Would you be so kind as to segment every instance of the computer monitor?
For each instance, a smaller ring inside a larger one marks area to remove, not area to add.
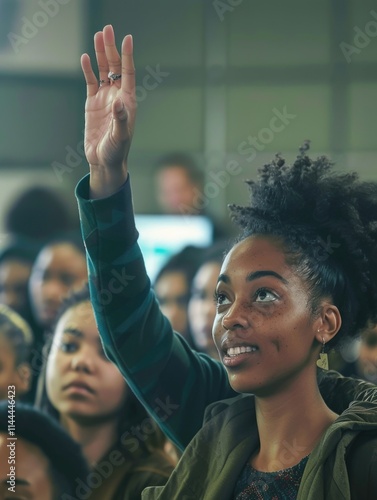
[[[158,272],[168,259],[188,245],[192,245],[200,247],[208,247],[213,241],[213,225],[209,218],[205,216],[156,215],[149,215],[139,214],[135,216],[136,226],[139,232],[139,244],[144,256],[147,271],[152,283]]]

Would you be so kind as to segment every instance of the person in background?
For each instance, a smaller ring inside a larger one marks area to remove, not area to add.
[[[78,220],[71,214],[69,209],[60,192],[46,186],[33,186],[26,189],[11,202],[4,215],[4,222],[5,230],[10,236],[24,238],[38,242],[41,246],[59,234],[78,230]]]
[[[377,322],[377,278],[376,274],[377,214],[376,184],[358,182],[356,173],[334,174],[331,162],[325,156],[312,161],[306,154],[308,143],[303,146],[292,167],[278,155],[260,170],[258,181],[250,183],[252,195],[249,207],[232,206],[232,212],[241,229],[240,237],[224,260],[216,291],[217,311],[213,331],[221,362],[192,351],[182,337],[175,335],[154,298],[137,243],[138,234],[134,224],[128,167],[128,155],[133,134],[136,105],[132,36],[123,39],[121,58],[117,50],[112,26],[107,26],[94,37],[99,76],[95,75],[88,55],[84,54],[81,61],[87,87],[85,142],[90,175],[81,180],[76,190],[88,256],[93,305],[106,353],[115,361],[144,404],[151,409],[155,396],[168,394],[179,410],[163,423],[165,428],[184,446],[196,430],[200,430],[187,447],[176,469],[163,489],[148,488],[143,498],[202,498],[219,499],[252,497],[267,491],[270,497],[282,495],[300,500],[351,498],[374,500],[377,495],[377,388],[372,384],[324,372],[326,350],[348,335],[355,335],[369,320]],[[135,276],[135,286],[124,288],[122,295],[102,307],[97,298],[113,267],[121,264]],[[323,244],[330,236],[338,245],[323,257]],[[103,85],[97,83],[109,72],[118,76]],[[317,357],[322,367],[318,374]]]
[[[5,304],[19,314],[30,324],[32,323],[32,316],[28,291],[28,285],[32,267],[34,261],[40,248],[34,241],[22,238],[13,238],[0,251],[0,303]]]
[[[51,417],[32,407],[18,402],[14,406],[14,431],[9,431],[10,414],[8,401],[2,401],[0,405],[0,499],[54,500],[84,498],[77,495],[81,482],[86,481],[89,473],[88,466],[79,446]]]
[[[216,241],[229,236],[229,228],[215,218],[208,210],[209,199],[205,194],[205,185],[203,172],[198,167],[195,161],[191,155],[185,153],[175,152],[160,158],[156,167],[155,181],[158,205],[163,213],[171,215],[192,216],[199,215],[206,216],[210,221],[212,225],[212,239]]]
[[[36,334],[34,343],[31,353],[30,361],[33,375],[31,391],[35,396],[38,377],[44,362],[43,348],[47,337],[50,333],[55,322],[56,316],[63,300],[68,295],[70,291],[81,287],[88,279],[84,249],[81,238],[70,234],[58,237],[42,247],[34,263],[29,282],[29,293],[35,328],[33,329]]]
[[[64,235],[47,243],[40,251],[36,259],[32,269],[29,286],[31,305],[36,320],[41,328],[45,331],[49,331],[54,323],[59,308],[64,298],[72,289],[81,287],[87,280],[87,275],[85,255],[85,250],[78,234],[76,237]]]
[[[157,200],[163,213],[178,215],[199,215],[203,213],[203,208],[199,208],[198,200],[196,201],[198,194],[203,188],[203,175],[190,155],[177,152],[165,156],[159,159],[157,163],[155,178]]]
[[[191,292],[188,307],[188,313],[189,325],[194,347],[199,351],[207,354],[215,359],[219,359],[217,350],[212,337],[212,329],[213,323],[216,313],[216,306],[214,296],[217,282],[221,267],[225,254],[226,246],[225,242],[220,242],[215,245],[208,248],[204,254],[200,265],[192,281]]]
[[[344,376],[350,376],[362,379],[377,384],[377,325],[370,323],[362,332],[356,346],[356,357],[355,361],[345,364],[341,371]]]
[[[56,418],[73,439],[80,444],[92,471],[100,475],[105,468],[106,472],[105,478],[95,487],[90,483],[83,484],[82,491],[93,500],[123,500],[140,498],[142,490],[148,486],[164,484],[172,471],[174,463],[164,451],[167,440],[155,423],[135,397],[117,368],[104,354],[90,301],[88,288],[86,287],[70,295],[64,303],[59,313],[53,335],[46,347],[46,364],[39,381],[37,406]]]
[[[187,310],[190,293],[192,279],[199,265],[203,249],[192,246],[188,246],[178,253],[172,256],[162,267],[159,271],[154,281],[154,290],[162,311],[172,324],[173,329],[183,335],[191,345],[192,341],[188,320]]]
[[[30,327],[21,316],[4,304],[0,304],[0,400],[8,400],[8,395],[9,387],[13,387],[15,398],[20,399],[27,399],[27,394],[31,386],[31,370],[29,360],[31,350],[33,343],[33,335]]]

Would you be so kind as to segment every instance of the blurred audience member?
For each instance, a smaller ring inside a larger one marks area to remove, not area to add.
[[[0,400],[8,400],[9,390],[17,399],[25,397],[31,386],[31,371],[29,361],[30,352],[33,342],[33,337],[32,332],[29,326],[21,316],[2,303],[0,306]]]
[[[197,350],[203,352],[216,359],[220,359],[212,337],[212,328],[216,312],[216,307],[214,295],[220,272],[222,262],[227,248],[225,243],[221,242],[209,248],[203,257],[203,260],[192,281],[191,294],[188,307],[188,316],[191,334],[194,346]]]
[[[360,339],[356,347],[356,360],[347,364],[341,371],[342,374],[346,376],[352,376],[356,378],[360,378],[373,383],[377,385],[377,325],[370,324],[361,334]]]
[[[156,173],[156,184],[157,200],[163,212],[169,214],[188,215],[186,214],[197,215],[204,213],[197,198],[198,194],[202,189],[203,181],[202,173],[198,168],[194,160],[188,155],[181,153],[173,153],[162,158],[158,161]]]
[[[81,446],[90,466],[103,479],[93,488],[93,483],[82,485],[82,490],[86,498],[102,500],[141,498],[141,491],[147,486],[165,483],[173,468],[173,464],[164,450],[167,440],[128,387],[123,377],[116,366],[108,360],[104,353],[90,301],[88,287],[71,295],[63,304],[50,344],[46,349],[47,363],[40,379],[37,401],[37,405],[59,420],[61,424]],[[105,468],[103,464],[107,464],[105,477],[100,473]]]
[[[187,310],[190,293],[192,279],[201,261],[201,257],[204,249],[192,246],[187,246],[180,252],[172,256],[160,270],[155,279],[154,284],[154,290],[162,312],[169,320],[174,330],[184,336],[191,346],[192,341],[189,329]]]
[[[16,198],[9,207],[4,217],[5,230],[12,236],[17,236],[45,242],[59,233],[77,230],[79,221],[73,218],[68,207],[59,192],[50,188],[41,186],[35,186],[27,189]]]
[[[36,336],[30,359],[33,377],[31,393],[35,394],[39,374],[43,365],[43,348],[46,337],[50,332],[55,322],[56,316],[63,300],[71,290],[79,288],[88,280],[85,253],[81,238],[78,234],[77,237],[65,236],[52,241],[44,246],[40,251],[33,266],[29,282],[29,290],[31,306],[35,322],[38,328],[34,329]]]
[[[20,238],[13,238],[0,252],[0,303],[7,305],[23,317],[27,322],[31,323],[32,319],[28,289],[28,284],[33,263],[37,255],[40,246],[31,240]]]
[[[56,500],[63,498],[77,498],[77,491],[81,481],[85,481],[89,472],[86,462],[79,447],[62,428],[55,423],[49,416],[27,405],[16,403],[14,413],[15,430],[14,439],[10,439],[8,424],[9,420],[9,402],[1,402],[0,407],[0,499]]]
[[[173,153],[159,159],[157,165],[155,178],[156,184],[157,200],[163,213],[186,216],[195,215],[205,215],[210,221],[213,227],[212,236],[215,241],[229,236],[230,229],[225,227],[225,224],[221,224],[210,215],[207,209],[210,199],[205,195],[204,176],[194,160],[191,156],[183,153]]]
[[[85,254],[85,250],[80,236],[75,237],[63,236],[51,241],[42,248],[35,261],[30,278],[30,293],[32,309],[35,317],[38,323],[45,331],[50,329],[55,321],[56,315],[64,298],[72,289],[81,287],[87,280],[87,271]]]

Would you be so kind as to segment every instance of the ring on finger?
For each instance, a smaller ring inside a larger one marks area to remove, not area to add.
[[[111,70],[108,74],[108,78],[113,82],[115,82],[117,80],[121,79],[122,75],[120,74],[113,73]]]

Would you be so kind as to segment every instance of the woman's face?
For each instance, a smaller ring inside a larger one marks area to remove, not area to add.
[[[90,302],[84,302],[67,310],[59,320],[54,334],[53,343],[47,362],[46,375],[46,388],[49,399],[61,416],[93,420],[113,418],[118,416],[124,404],[126,395],[126,383],[116,366],[107,359],[104,353]]]
[[[190,328],[196,346],[201,351],[217,357],[216,349],[212,337],[212,329],[214,320],[216,313],[216,305],[214,299],[214,290],[215,292],[218,277],[221,268],[221,264],[216,262],[209,262],[202,265],[197,272],[193,280],[191,297],[189,303],[188,311]]]
[[[7,260],[0,265],[0,303],[6,304],[22,316],[27,317],[29,310],[28,287],[28,283],[31,271],[32,265],[31,263],[16,258],[12,258]]]
[[[230,383],[236,391],[244,393],[253,393],[260,396],[273,394],[304,370],[312,370],[315,374],[315,362],[318,356],[321,334],[318,332],[320,321],[312,317],[308,292],[304,282],[286,262],[283,250],[269,238],[252,236],[238,243],[228,254],[223,264],[216,291],[217,297],[217,312],[213,329],[213,336],[221,358],[228,372]]]
[[[44,248],[38,256],[33,268],[30,280],[31,301],[35,315],[40,324],[47,328],[53,324],[59,308],[65,296],[74,288],[81,287],[87,280],[87,273],[86,260],[84,255],[70,243],[60,243]]]
[[[187,280],[185,274],[179,271],[168,271],[170,272],[163,273],[155,284],[154,289],[162,312],[169,320],[174,330],[184,335],[187,333],[187,309],[189,292]]]

